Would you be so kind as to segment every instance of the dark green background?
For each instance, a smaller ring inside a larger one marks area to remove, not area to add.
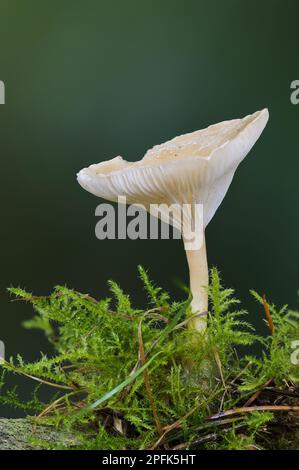
[[[20,285],[38,294],[48,293],[53,285],[61,283],[98,296],[107,295],[106,279],[114,278],[130,293],[136,304],[142,305],[144,296],[136,279],[136,268],[139,263],[150,269],[153,278],[177,297],[182,295],[174,283],[175,278],[187,282],[187,267],[181,241],[98,241],[94,234],[96,205],[101,201],[79,188],[75,175],[82,167],[120,154],[130,160],[138,160],[149,147],[173,137],[227,119],[240,117],[267,106],[270,111],[270,121],[261,139],[239,169],[227,196],[207,231],[209,264],[219,266],[227,285],[234,286],[245,305],[251,312],[251,319],[263,332],[262,311],[250,298],[248,290],[253,287],[278,303],[297,304],[299,254],[298,249],[299,106],[290,104],[290,82],[299,78],[298,53],[298,1],[262,0],[132,1],[76,1],[0,0],[0,79],[6,83],[6,104],[0,108],[1,202],[1,308],[0,338],[6,342],[7,356],[20,352],[28,359],[36,358],[40,350],[50,351],[40,332],[29,332],[22,329],[20,321],[32,315],[30,305],[10,302],[4,288],[10,285]]]

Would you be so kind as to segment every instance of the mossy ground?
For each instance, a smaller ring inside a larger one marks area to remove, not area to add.
[[[25,409],[36,426],[50,426],[54,430],[71,433],[76,439],[71,442],[61,437],[54,444],[42,439],[32,439],[36,445],[57,449],[251,449],[298,448],[299,367],[291,359],[293,342],[299,340],[299,314],[285,307],[278,309],[253,292],[264,311],[269,328],[269,337],[259,337],[249,322],[247,313],[241,309],[232,289],[223,289],[217,270],[212,268],[209,291],[210,309],[206,334],[200,334],[187,327],[190,320],[190,299],[179,302],[172,302],[169,295],[150,281],[146,272],[140,267],[139,273],[148,298],[146,310],[134,309],[129,298],[115,282],[109,282],[112,298],[99,300],[59,285],[49,297],[37,297],[19,288],[9,289],[13,295],[33,304],[36,314],[33,319],[25,323],[26,328],[40,328],[46,335],[57,352],[51,357],[43,356],[35,363],[28,363],[20,356],[2,364],[3,373],[0,403]],[[17,390],[5,386],[5,373],[21,374],[40,384],[26,404],[19,399]],[[53,396],[49,402],[43,404],[39,387],[53,389]],[[258,343],[262,351],[259,356],[245,354],[243,349]]]
[[[71,434],[62,433],[48,426],[35,426],[35,424],[26,419],[10,419],[0,418],[0,450],[42,450],[43,447],[38,446],[34,441],[42,441],[43,445],[47,442],[49,446],[53,445],[63,439],[64,442],[71,447],[76,445],[75,440]]]

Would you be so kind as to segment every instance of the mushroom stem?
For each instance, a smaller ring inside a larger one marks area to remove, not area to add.
[[[186,250],[186,253],[189,269],[190,288],[193,298],[191,304],[192,314],[199,314],[205,312],[204,316],[196,318],[189,322],[190,327],[199,331],[202,332],[206,329],[207,323],[208,299],[208,293],[207,289],[209,281],[208,268],[205,239],[204,237],[201,248],[198,250]]]

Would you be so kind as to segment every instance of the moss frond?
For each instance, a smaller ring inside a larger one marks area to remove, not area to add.
[[[281,391],[283,404],[299,389],[298,366],[291,362],[292,342],[299,339],[299,313],[284,306],[281,310],[267,303],[275,330],[265,338],[259,337],[250,323],[248,313],[242,309],[233,289],[224,288],[218,271],[214,267],[210,273],[208,330],[204,335],[186,328],[190,299],[172,303],[169,294],[152,282],[144,268],[138,267],[139,273],[148,302],[144,310],[134,308],[128,295],[113,281],[108,282],[112,298],[96,299],[63,286],[57,286],[49,296],[37,297],[19,288],[10,288],[9,292],[19,299],[32,303],[35,313],[34,318],[24,323],[26,328],[36,328],[43,331],[54,347],[51,357],[44,355],[34,362],[27,362],[21,355],[0,365],[4,372],[22,375],[39,386],[28,403],[21,402],[17,390],[7,388],[3,375],[0,381],[1,389],[0,402],[6,405],[15,406],[34,413],[37,424],[45,423],[72,433],[77,444],[72,443],[69,448],[88,449],[143,449],[156,448],[245,449],[257,447],[267,448],[267,437],[275,420],[274,413],[259,409],[259,397],[268,392],[269,387]],[[262,350],[260,355],[248,355],[248,348],[258,344]],[[45,402],[40,397],[46,388],[53,391],[52,398]],[[253,295],[264,309],[266,301],[253,290]],[[67,448],[66,442],[58,442],[55,448]],[[157,424],[157,416],[164,433],[162,439]],[[287,387],[293,391],[283,396],[283,390]],[[254,407],[248,410],[247,402]]]

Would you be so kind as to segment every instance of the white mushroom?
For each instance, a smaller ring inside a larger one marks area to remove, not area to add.
[[[111,201],[118,201],[119,196],[125,196],[127,204],[142,204],[149,210],[150,204],[177,204],[181,207],[185,204],[201,204],[203,208],[203,229],[202,244],[196,249],[189,249],[188,243],[183,237],[189,267],[190,279],[190,289],[193,297],[191,305],[193,314],[201,314],[193,322],[193,326],[199,330],[204,330],[206,326],[206,315],[208,308],[207,288],[208,284],[208,268],[204,235],[204,229],[212,218],[223,199],[229,187],[236,169],[260,136],[267,123],[269,117],[268,110],[264,109],[244,118],[227,121],[212,125],[205,129],[179,136],[165,143],[155,146],[146,153],[142,160],[135,162],[128,162],[119,157],[93,165],[81,170],[78,174],[78,181],[83,188],[95,195]]]

